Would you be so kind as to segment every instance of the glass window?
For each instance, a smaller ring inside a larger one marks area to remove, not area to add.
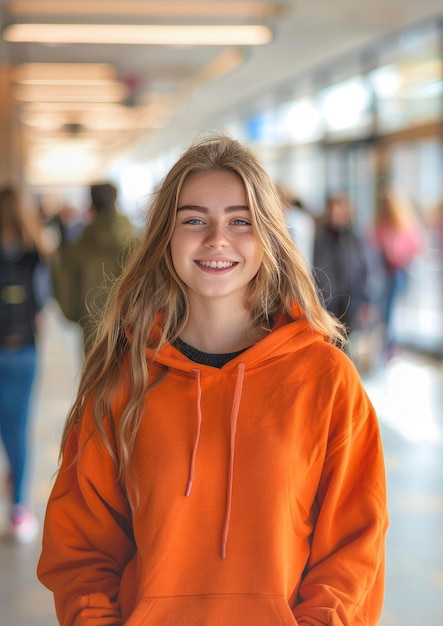
[[[443,90],[443,62],[441,58],[439,34],[435,27],[426,29],[407,32],[392,41],[379,51],[379,67],[368,73],[368,79],[373,89],[377,114],[377,131],[382,132],[394,131],[413,125],[436,122],[442,114]]]
[[[317,141],[323,137],[324,131],[324,126],[322,116],[317,104],[312,98],[302,98],[283,105],[277,110],[277,132],[279,139],[283,142],[287,141],[295,143],[307,143]]]
[[[357,137],[365,135],[372,126],[372,94],[364,77],[358,75],[344,81],[321,90],[318,95],[318,100],[328,135],[337,138],[338,135],[346,137]]]
[[[438,120],[441,113],[443,93],[443,63],[437,59],[431,59],[427,61],[416,62],[406,61],[381,67],[370,73],[369,78],[373,87],[376,100],[377,116],[377,130],[382,132],[397,130],[413,124],[434,122]]]

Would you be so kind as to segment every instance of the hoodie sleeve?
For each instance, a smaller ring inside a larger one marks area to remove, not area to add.
[[[334,396],[328,448],[316,498],[317,519],[312,537],[310,556],[298,594],[298,600],[294,615],[299,626],[376,626],[383,606],[385,537],[388,524],[385,472],[381,440],[377,418],[356,374],[337,387]]]
[[[98,623],[102,626],[119,626],[123,625],[118,598],[121,579],[125,568],[135,553],[135,548],[132,536],[130,507],[118,481],[116,464],[93,428],[91,404],[89,402],[80,424],[72,430],[66,446],[63,461],[48,503],[45,520],[42,549],[37,572],[40,581],[53,592],[58,619],[61,626],[87,626]]]

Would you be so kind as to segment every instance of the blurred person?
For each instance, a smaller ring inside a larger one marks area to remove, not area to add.
[[[408,272],[413,261],[421,251],[423,246],[423,238],[421,228],[410,203],[399,193],[388,187],[382,187],[378,194],[376,206],[376,213],[373,234],[374,243],[383,261],[385,278],[381,308],[381,317],[385,327],[385,343],[386,353],[389,359],[395,352],[395,340],[393,326],[393,312],[399,297],[405,292],[407,285]]]
[[[91,204],[89,210],[90,220],[78,238],[71,242],[65,240],[53,256],[51,269],[53,292],[62,312],[68,320],[79,324],[82,332],[84,354],[90,349],[94,338],[96,321],[95,316],[100,314],[106,300],[110,285],[120,274],[136,239],[135,229],[127,217],[118,212],[116,205],[117,189],[112,183],[91,184],[90,190]]]
[[[254,626],[323,624],[332,626],[377,625],[383,603],[384,547],[387,520],[384,463],[377,418],[353,364],[339,347],[346,338],[342,324],[322,307],[307,261],[289,237],[282,205],[274,185],[250,150],[226,136],[200,139],[181,156],[165,177],[151,208],[143,241],[114,286],[97,340],[85,362],[77,395],[65,425],[61,449],[62,463],[48,503],[38,577],[53,593],[60,624],[167,625],[180,624]]]
[[[19,192],[10,186],[0,189],[0,434],[7,457],[8,471],[7,481],[11,497],[10,533],[15,540],[22,542],[33,540],[38,531],[37,521],[29,506],[28,480],[29,476],[29,424],[31,411],[31,398],[37,370],[37,339],[42,308],[44,303],[38,292],[37,269],[45,259],[46,251],[37,217],[29,207],[25,207]]]
[[[368,257],[364,238],[354,229],[352,208],[348,197],[343,194],[338,194],[327,197],[325,213],[316,233],[314,248],[314,268],[316,281],[328,310],[344,323],[349,333],[365,325],[370,314],[369,273]]]
[[[59,212],[56,216],[57,223],[60,234],[60,245],[64,246],[78,239],[82,233],[85,226],[85,223],[79,211],[75,207],[65,203],[62,206]]]

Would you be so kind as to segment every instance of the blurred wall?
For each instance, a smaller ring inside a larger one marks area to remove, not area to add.
[[[18,184],[22,179],[19,154],[20,154],[18,137],[14,120],[12,95],[11,68],[7,65],[0,65],[0,185],[12,183]]]

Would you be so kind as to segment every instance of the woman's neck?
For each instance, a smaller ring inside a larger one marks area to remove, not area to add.
[[[223,306],[223,302],[218,301],[202,306],[192,304],[188,321],[180,336],[181,340],[203,352],[214,354],[222,354],[234,352],[244,349],[256,343],[266,334],[266,330],[252,329],[250,324],[249,313],[243,308],[228,308]]]

